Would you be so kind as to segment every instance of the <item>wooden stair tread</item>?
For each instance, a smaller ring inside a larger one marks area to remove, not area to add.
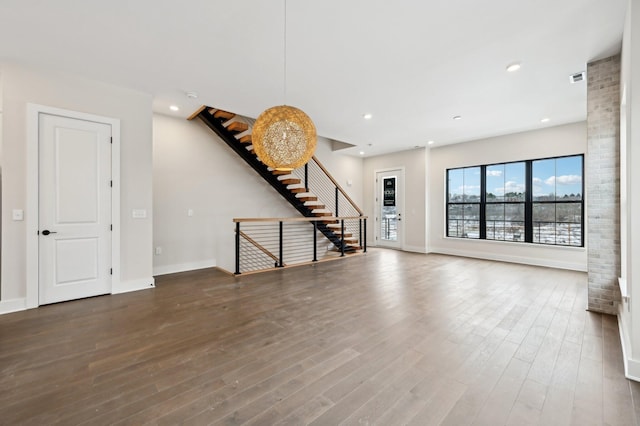
[[[312,209],[325,209],[326,207],[325,205],[321,204],[309,204],[306,202],[304,203],[305,207]]]
[[[313,196],[300,196],[302,197],[298,197],[297,196],[298,200],[305,202],[312,201],[317,201],[317,197]]]
[[[301,193],[306,192],[306,188],[299,188],[293,187],[295,188],[287,188],[293,193]]]
[[[227,121],[231,119],[236,116],[236,115],[237,114],[222,110],[217,110],[213,113],[213,117],[222,120]]]
[[[282,175],[286,175],[290,174],[290,171],[284,170],[273,170],[270,172],[274,175],[278,176]]]
[[[327,217],[332,216],[332,213],[330,212],[312,212],[312,215],[316,217]]]
[[[252,141],[251,135],[249,134],[250,135],[245,135],[238,139],[240,143],[244,143],[243,144],[247,143],[251,143]]]
[[[353,234],[349,232],[346,232],[344,233],[345,239],[351,238],[353,235]],[[342,234],[340,230],[332,230],[332,232],[338,236],[341,236]]]
[[[239,121],[235,121],[226,126],[226,129],[233,133],[241,133],[247,130],[248,130],[249,126],[245,123]]]
[[[286,178],[288,179],[284,179],[280,180],[280,182],[287,185],[296,184],[300,184],[301,182],[301,180],[297,178]]]

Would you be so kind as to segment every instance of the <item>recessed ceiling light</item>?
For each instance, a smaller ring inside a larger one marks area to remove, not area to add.
[[[370,120],[372,118],[372,114],[368,113],[364,114],[363,113],[363,118],[366,120]]]
[[[454,116],[453,119],[454,120],[461,120],[462,118],[462,116],[456,115],[458,116]]]
[[[543,117],[540,121],[542,122],[540,123],[546,123],[550,121],[550,118],[546,117],[544,119]]]
[[[169,105],[169,109],[172,111],[179,111],[179,107],[175,105],[171,105],[170,107]]]
[[[359,153],[360,155],[364,155],[365,154],[364,151],[360,151]]]
[[[432,140],[430,140],[426,143],[429,145],[433,145],[434,143],[434,141]]]
[[[519,63],[512,63],[506,67],[506,71],[509,72],[513,72],[517,71],[521,68],[521,64]]]

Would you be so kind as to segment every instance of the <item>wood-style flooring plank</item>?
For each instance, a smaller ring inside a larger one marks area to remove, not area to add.
[[[640,385],[625,379],[616,318],[586,311],[586,273],[439,255],[372,249],[367,255],[348,258],[343,261],[235,277],[210,269],[158,277],[153,290],[73,301],[0,316],[0,425],[172,425],[176,424],[335,425],[499,425],[557,424],[566,425],[635,425],[640,421]]]

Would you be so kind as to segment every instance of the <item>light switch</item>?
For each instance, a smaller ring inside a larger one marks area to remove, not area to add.
[[[12,219],[15,221],[23,221],[24,219],[24,211],[21,209],[14,209],[12,212]]]
[[[188,209],[187,214],[190,218],[191,217],[194,215],[194,210],[192,209]]]
[[[133,209],[132,212],[132,217],[135,218],[140,219],[145,218],[147,217],[147,213],[145,209]]]

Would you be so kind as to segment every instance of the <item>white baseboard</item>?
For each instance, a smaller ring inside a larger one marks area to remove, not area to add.
[[[631,346],[629,330],[626,323],[624,321],[624,316],[620,313],[618,313],[618,325],[620,336],[625,374],[628,379],[640,382],[640,361],[631,358]],[[618,309],[623,309],[622,303]]]
[[[549,259],[542,259],[529,257],[505,255],[484,252],[460,250],[436,247],[430,247],[430,253],[435,253],[474,258],[487,260],[491,260],[522,264],[571,270],[583,272],[587,272],[586,266],[581,263],[566,262]]]
[[[178,264],[162,266],[154,266],[153,271],[153,275],[157,276],[175,273],[195,270],[209,268],[217,266],[215,258],[207,261],[191,262],[182,264]]]
[[[153,277],[147,278],[134,280],[122,281],[118,284],[113,286],[112,290],[112,294],[117,294],[153,288],[155,287],[155,281]]]
[[[412,246],[406,245],[403,247],[403,251],[419,253],[426,254],[427,252],[426,248],[425,247],[417,246]]]
[[[0,301],[0,314],[4,314],[21,311],[26,310],[26,298],[21,298],[19,299],[14,299],[4,300]]]

